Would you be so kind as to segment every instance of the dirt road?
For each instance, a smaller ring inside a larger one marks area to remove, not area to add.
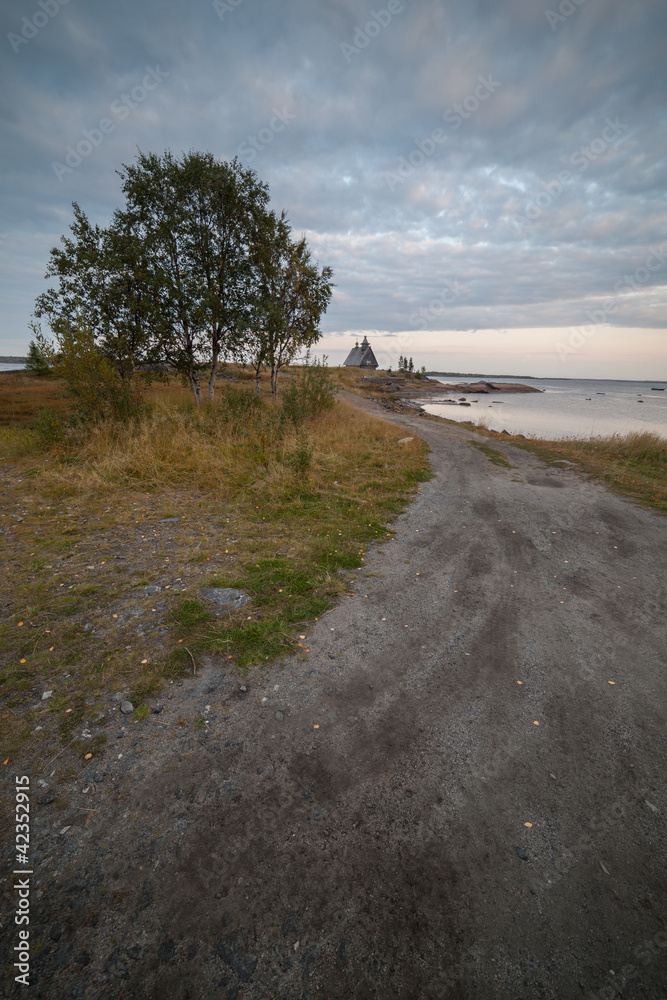
[[[306,639],[308,654],[241,681],[212,660],[198,676],[170,689],[163,713],[145,723],[156,735],[136,740],[128,722],[105,768],[70,781],[65,814],[36,806],[34,937],[42,949],[33,959],[33,996],[59,1000],[142,998],[450,998],[490,1000],[667,997],[665,653],[667,523],[568,470],[550,468],[520,449],[499,445],[514,467],[497,466],[467,442],[474,436],[459,428],[403,417],[399,422],[430,442],[434,476],[398,523],[396,539],[369,554],[353,595],[324,618]],[[173,732],[176,719],[197,714],[202,722],[182,736]],[[15,941],[4,905],[2,942],[6,961]],[[21,988],[5,979],[7,997]]]

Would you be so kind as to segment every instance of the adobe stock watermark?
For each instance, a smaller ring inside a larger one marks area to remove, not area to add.
[[[452,281],[446,279],[442,288],[430,301],[427,306],[418,308],[409,316],[409,322],[412,328],[421,331],[426,330],[433,321],[439,319],[446,309],[464,295],[464,289],[456,280]]]
[[[562,362],[566,361],[569,355],[574,354],[584,346],[588,339],[595,335],[599,326],[607,324],[610,316],[614,314],[619,305],[616,298],[608,298],[603,301],[601,308],[586,311],[587,318],[591,320],[590,324],[575,328],[568,339],[567,343],[560,342],[555,345],[555,349]],[[639,290],[647,284],[652,274],[664,267],[667,262],[667,240],[661,244],[651,248],[643,264],[638,267],[631,275],[626,274],[614,284],[614,291],[619,295],[629,292]]]
[[[395,16],[402,14],[406,9],[401,0],[389,0],[386,7],[376,11],[371,9],[369,19],[363,27],[356,26],[353,36],[352,43],[341,42],[340,46],[343,56],[349,65],[352,61],[353,56],[358,55],[368,47],[373,39],[377,37],[385,28],[389,26]],[[410,4],[412,0],[407,0]]]
[[[562,0],[557,12],[550,9],[545,11],[546,18],[551,27],[552,31],[555,31],[558,25],[566,21],[586,0]]]
[[[51,166],[58,180],[62,182],[64,176],[73,172],[86,158],[90,156],[95,148],[101,145],[105,137],[115,132],[117,126],[112,117],[102,117],[95,128],[81,130],[83,137],[75,146],[69,145],[65,148],[64,162],[53,161]],[[169,74],[160,70],[159,64],[154,69],[148,66],[141,82],[128,93],[122,93],[119,98],[112,102],[109,109],[111,114],[119,121],[124,121],[159,85]]]
[[[623,123],[617,117],[613,119],[607,118],[600,135],[587,145],[580,147],[569,156],[569,162],[581,174],[596,160],[611,148],[619,145],[630,136],[630,126]],[[520,226],[525,226],[536,220],[557,199],[561,196],[567,186],[574,182],[578,175],[566,170],[560,172],[557,177],[549,181],[541,181],[542,190],[537,196],[534,202],[529,202],[523,216],[519,215],[516,219]]]
[[[273,116],[266,127],[260,129],[256,135],[249,136],[238,146],[237,155],[242,156],[251,163],[261,151],[273,142],[276,135],[281,132],[296,119],[297,115],[288,111],[284,106],[281,110],[273,107]]]
[[[37,5],[40,9],[35,11],[31,18],[23,16],[20,35],[13,32],[8,33],[7,37],[14,52],[18,53],[22,45],[26,45],[31,40],[56,16],[62,6],[66,5],[71,0],[39,0]]]
[[[425,163],[428,158],[434,154],[437,148],[448,140],[448,133],[441,128],[435,128],[428,136],[415,142],[415,147],[408,156],[399,158],[398,168],[394,171],[386,171],[384,176],[392,192]],[[465,120],[469,119],[487,99],[503,85],[490,76],[478,76],[478,83],[473,92],[461,102],[456,103],[443,113],[443,121],[454,131],[458,130]]]
[[[226,13],[231,13],[241,5],[245,0],[213,0],[212,5],[221,21],[223,21]]]

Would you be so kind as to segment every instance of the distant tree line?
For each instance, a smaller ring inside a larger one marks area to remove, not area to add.
[[[270,370],[271,392],[276,396],[279,370],[310,349],[320,336],[319,324],[332,295],[332,269],[315,264],[304,237],[296,239],[285,216],[269,209],[269,189],[252,170],[243,168],[237,159],[222,162],[209,153],[190,152],[179,160],[168,151],[162,155],[140,153],[135,163],[119,171],[125,202],[105,229],[91,223],[76,202],[70,236],[62,237],[62,246],[52,249],[46,278],[55,278],[58,284],[37,298],[34,315],[47,321],[55,340],[47,341],[36,324],[29,354],[30,365],[34,370],[54,363],[77,393],[100,392],[130,406],[139,373],[166,365],[185,379],[197,404],[214,399],[217,373],[224,360],[251,364],[258,382],[263,368]],[[203,373],[208,372],[208,384],[202,388]]]

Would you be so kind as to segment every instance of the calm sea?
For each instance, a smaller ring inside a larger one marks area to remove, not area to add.
[[[24,368],[24,364],[18,364],[0,363],[0,372],[5,371],[20,370]]]
[[[543,391],[539,393],[511,395],[507,394],[469,395],[465,397],[470,406],[454,406],[430,400],[423,405],[427,412],[455,420],[476,422],[480,418],[485,419],[492,430],[545,438],[605,436],[615,433],[646,430],[653,431],[667,437],[667,382],[555,379],[489,379],[495,383],[513,382],[531,385]],[[480,380],[439,378],[439,382],[463,384]],[[442,398],[459,399],[462,393]],[[653,387],[664,391],[652,391]]]

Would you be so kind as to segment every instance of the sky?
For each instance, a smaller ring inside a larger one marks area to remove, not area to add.
[[[237,157],[269,184],[273,207],[286,211],[296,234],[305,234],[319,263],[332,265],[336,286],[318,347],[336,365],[366,333],[382,366],[396,366],[401,353],[429,369],[558,377],[667,378],[667,173],[665,115],[667,72],[667,6],[663,0],[312,0],[113,0],[24,0],[3,5],[0,31],[3,173],[0,185],[0,354],[24,353],[35,297],[49,286],[44,277],[51,249],[69,229],[75,200],[93,221],[104,226],[122,203],[117,169],[142,152],[206,150],[223,159]]]

